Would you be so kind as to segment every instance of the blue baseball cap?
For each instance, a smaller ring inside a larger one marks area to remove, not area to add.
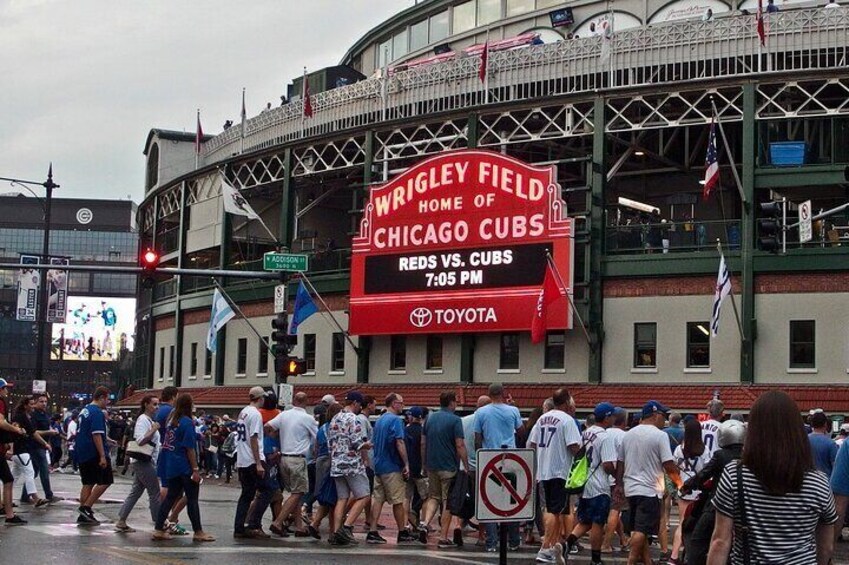
[[[363,394],[357,391],[352,391],[347,393],[346,397],[346,401],[351,403],[356,402],[362,405],[366,402],[365,401]]]
[[[654,400],[650,400],[643,406],[642,411],[642,417],[645,418],[650,416],[656,413],[661,413],[665,415],[671,411],[668,408],[659,402]]]
[[[409,415],[415,418],[421,418],[424,416],[424,412],[423,408],[418,406],[415,406],[409,409]]]
[[[608,402],[600,402],[595,408],[593,413],[597,421],[601,421],[608,417],[612,415],[616,412],[616,407],[612,404]]]
[[[0,389],[14,386],[14,384],[9,382],[2,378],[0,378]]]

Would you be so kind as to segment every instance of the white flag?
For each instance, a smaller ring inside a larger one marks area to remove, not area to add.
[[[217,288],[214,293],[210,318],[210,321],[207,338],[207,349],[215,354],[217,345],[217,334],[220,329],[223,328],[228,321],[235,317],[235,313],[229,303]]]
[[[711,324],[711,336],[715,338],[718,334],[718,330],[721,305],[724,299],[732,290],[732,284],[730,275],[723,254],[721,254],[721,258],[715,292],[715,296],[713,304]]]
[[[224,210],[228,213],[247,217],[252,220],[257,220],[261,218],[252,208],[244,197],[233,186],[232,187],[222,175],[221,180],[221,195],[223,200]]]

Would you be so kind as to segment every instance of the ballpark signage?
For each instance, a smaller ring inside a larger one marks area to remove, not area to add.
[[[357,238],[353,240],[349,331],[358,335],[508,331],[529,331],[545,273],[547,251],[551,254],[571,294],[573,249],[572,226],[557,184],[555,167],[536,167],[496,152],[476,150],[447,152],[421,162],[387,184],[372,189]],[[571,329],[571,312],[566,307],[548,314],[549,329]]]

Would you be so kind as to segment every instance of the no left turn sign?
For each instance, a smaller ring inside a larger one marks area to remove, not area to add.
[[[535,458],[533,449],[487,450],[482,449],[477,451],[477,476],[476,519],[482,522],[503,522],[532,520],[535,515]]]

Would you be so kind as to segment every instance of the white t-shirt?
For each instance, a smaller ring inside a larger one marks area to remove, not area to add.
[[[277,430],[279,434],[280,450],[283,455],[307,455],[315,442],[317,431],[317,424],[314,417],[306,413],[304,409],[299,407],[293,407],[280,413],[276,417],[269,421],[267,425]]]
[[[134,429],[134,433],[133,437],[136,442],[140,442],[145,437],[152,427],[153,421],[147,415],[141,414],[137,420]],[[152,463],[156,463],[160,448],[160,432],[157,431],[151,436],[149,444],[153,446],[154,450],[151,456]]]
[[[473,413],[461,418],[464,435],[464,441],[468,455],[469,462],[471,469],[465,469],[466,471],[475,470],[476,468],[476,460],[475,437],[474,429],[475,421],[475,414]]]
[[[611,439],[614,450],[617,455],[617,459],[620,452],[622,440],[626,432],[622,428],[612,427],[607,429],[607,436]],[[614,476],[611,474],[608,478],[610,487],[615,486],[616,481]]]
[[[664,491],[664,476],[663,463],[673,460],[669,442],[669,436],[654,425],[646,424],[639,424],[624,434],[620,448],[618,460],[624,462],[624,482],[625,496],[654,496],[661,498]]]
[[[371,442],[373,438],[373,428],[368,416],[363,413],[359,413],[356,417],[366,433],[368,441]],[[373,447],[367,451],[368,468],[373,469],[374,451]]]
[[[707,460],[709,461],[713,454],[719,449],[718,440],[718,433],[721,422],[711,419],[701,423],[702,431],[702,438],[705,445],[708,456]]]
[[[685,482],[691,478],[697,473],[702,470],[710,458],[706,458],[708,451],[706,447],[702,455],[689,458],[685,457],[683,453],[683,445],[678,445],[673,454],[674,461],[680,470],[681,479]],[[700,491],[693,491],[692,493],[680,496],[684,500],[695,500],[699,497]]]
[[[262,417],[257,408],[249,405],[242,409],[238,417],[236,429],[237,435],[236,440],[237,468],[244,468],[252,466],[256,464],[251,446],[250,440],[253,436],[257,436],[258,448],[261,462],[265,460],[263,449],[264,435],[263,430]]]
[[[573,445],[581,445],[582,439],[574,418],[562,411],[554,409],[542,415],[532,429],[527,443],[536,444],[537,464],[537,481],[541,481],[559,478],[567,478],[574,457],[567,447]]]
[[[617,453],[614,443],[614,438],[609,435],[607,430],[599,426],[594,425],[583,432],[583,439],[587,450],[589,469],[590,474],[581,497],[587,499],[602,495],[610,496],[609,474],[604,470],[604,463],[617,463]]]
[[[78,427],[78,423],[72,420],[68,424],[67,430],[68,446],[68,450],[75,450],[75,444]]]

